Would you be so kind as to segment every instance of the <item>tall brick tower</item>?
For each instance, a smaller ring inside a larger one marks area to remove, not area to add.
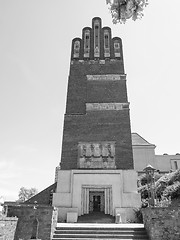
[[[139,204],[139,196],[136,191],[136,174],[133,168],[133,161],[129,109],[129,105],[127,97],[126,78],[124,71],[124,64],[123,57],[122,42],[119,37],[112,38],[110,27],[101,27],[101,20],[98,16],[92,19],[92,28],[88,27],[83,28],[82,33],[82,38],[76,38],[72,40],[71,60],[68,86],[66,112],[64,120],[64,127],[62,147],[61,168],[58,173],[57,190],[53,198],[53,205],[59,208],[59,221],[66,219],[69,212],[76,212],[78,216],[95,211],[100,211],[106,214],[115,215],[119,212],[126,211],[129,215],[131,209]]]
[[[129,104],[127,99],[126,80],[126,76],[124,72],[124,63],[123,59],[122,42],[119,37],[111,38],[111,29],[108,27],[101,27],[101,19],[97,17],[92,19],[92,28],[86,27],[82,30],[82,39],[78,38],[73,39],[72,44],[70,72],[68,87],[66,111],[64,122],[64,127],[61,164],[61,169],[94,168],[133,169],[133,164],[129,109]],[[111,153],[108,166],[108,154],[105,150],[114,152]],[[99,157],[102,157],[100,162]]]

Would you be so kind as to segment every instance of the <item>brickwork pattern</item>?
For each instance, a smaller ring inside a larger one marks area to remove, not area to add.
[[[18,219],[19,218],[14,217],[10,217],[0,216],[0,239],[7,240],[14,240],[14,236],[15,232]]]
[[[76,62],[70,66],[70,74],[68,84],[66,111],[67,114],[85,114],[85,104],[88,102],[127,102],[127,95],[126,82],[125,80],[115,81],[109,80],[111,81],[88,81],[86,75],[107,74],[124,74],[124,69],[122,66],[122,61],[116,60],[112,62],[108,61],[103,65],[98,62],[93,64],[89,64],[89,62],[82,63]]]
[[[129,114],[129,110],[124,110],[122,111],[115,111],[93,112],[83,115],[65,116],[64,131],[63,139],[62,152],[61,169],[77,169],[78,146],[78,142],[88,142],[115,141],[115,147],[116,165],[117,169],[133,169],[133,164],[132,147],[130,127]]]
[[[124,73],[124,66],[122,44],[121,38],[116,37],[111,40],[111,29],[107,27],[101,29],[101,19],[96,17],[92,19],[92,28],[87,27],[83,29],[81,42],[80,57],[76,58],[73,57],[74,45],[73,45],[78,38],[73,40],[70,70],[68,85],[66,109],[66,113],[64,121],[64,126],[62,147],[61,166],[61,170],[72,169],[77,169],[78,155],[78,142],[88,142],[115,141],[116,169],[133,169],[132,143],[131,138],[130,120],[129,113],[129,108],[116,111],[102,110],[104,111],[86,111],[86,104],[91,103],[122,103],[128,105],[128,101],[126,83],[126,76]],[[94,55],[94,43],[96,35],[95,24],[99,20],[100,34],[99,42],[100,40],[100,53],[99,57],[95,57],[96,51]],[[104,58],[104,32],[105,28],[109,32],[111,49],[109,58]],[[89,58],[84,58],[84,38],[86,30],[90,31],[90,36],[91,40],[90,47],[90,53]],[[119,57],[114,56],[114,41],[118,41],[120,53]],[[121,75],[120,79],[112,79],[112,76],[108,80],[108,75]],[[96,80],[90,79],[89,75],[96,76]],[[97,77],[102,75],[106,75],[106,79],[100,78]]]
[[[150,240],[179,240],[180,238],[180,208],[178,207],[170,207],[166,208],[147,208],[142,210],[143,215],[143,219],[146,230],[149,236]]]
[[[9,207],[8,212],[8,216],[16,216],[18,217],[18,221],[15,234],[14,240],[18,240],[21,239],[26,240],[31,239],[32,234],[33,230],[33,222],[36,218],[39,224],[38,227],[38,239],[44,240],[48,240],[52,237],[57,221],[57,211],[55,208],[48,206],[37,206],[37,209],[34,209],[34,205],[19,205],[17,206]]]

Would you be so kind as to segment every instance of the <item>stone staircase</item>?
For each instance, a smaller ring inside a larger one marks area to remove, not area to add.
[[[144,224],[87,224],[89,223],[83,224],[78,224],[80,223],[72,224],[68,223],[64,224],[62,223],[58,223],[52,240],[59,240],[57,239],[66,240],[88,240],[96,239],[104,240],[102,239],[108,240],[112,240],[110,239],[117,240],[115,239],[127,240],[125,239],[147,240],[149,239],[144,228]]]

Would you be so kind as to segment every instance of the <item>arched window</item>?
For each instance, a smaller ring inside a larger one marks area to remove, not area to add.
[[[104,33],[104,57],[110,57],[110,42],[109,39],[110,41],[109,32],[108,30],[105,30]]]
[[[89,57],[90,51],[90,30],[86,30],[84,34],[84,57]]]
[[[97,19],[94,23],[94,57],[100,57],[100,24],[98,20]]]
[[[75,41],[74,44],[74,52],[73,57],[75,58],[79,58],[80,48],[80,41]]]
[[[115,40],[114,43],[114,51],[115,57],[120,57],[120,44],[118,40]]]

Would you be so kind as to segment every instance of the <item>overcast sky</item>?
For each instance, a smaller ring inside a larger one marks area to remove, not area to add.
[[[74,37],[81,37],[82,27],[91,26],[91,19],[96,16],[102,17],[102,25],[112,27],[112,35],[122,38],[124,51],[125,69],[127,75],[128,95],[130,106],[132,132],[137,132],[148,141],[156,145],[156,154],[175,154],[180,151],[180,111],[179,107],[180,99],[180,79],[179,75],[180,65],[180,23],[179,14],[180,0],[167,1],[149,0],[149,5],[145,10],[143,19],[135,22],[131,20],[124,25],[113,25],[105,0],[72,0],[68,1],[56,0],[0,0],[0,137],[0,196],[3,195],[6,200],[14,200],[18,198],[18,190],[23,186],[28,188],[35,187],[40,191],[54,182],[55,167],[60,163],[62,132],[66,98],[70,59],[71,41]]]

